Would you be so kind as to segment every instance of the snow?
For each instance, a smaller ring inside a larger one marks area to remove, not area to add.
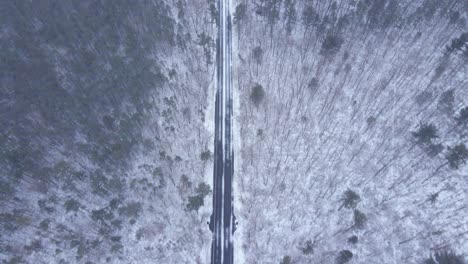
[[[453,112],[449,117],[437,109],[438,95],[453,87],[457,92],[455,105],[459,109],[467,105],[466,67],[461,66],[461,57],[452,55],[445,71],[440,77],[435,77],[435,70],[443,57],[444,46],[461,34],[463,27],[455,25],[448,30],[441,30],[448,24],[445,16],[436,13],[428,22],[423,21],[413,24],[403,21],[400,27],[393,25],[384,29],[366,29],[351,16],[348,24],[351,29],[335,30],[345,40],[339,51],[331,55],[321,55],[322,41],[326,34],[319,35],[314,25],[306,35],[300,19],[305,2],[297,2],[298,22],[291,36],[286,36],[284,18],[276,22],[272,37],[266,19],[254,13],[255,3],[244,2],[250,11],[240,25],[238,54],[242,59],[237,66],[236,82],[242,107],[238,113],[240,132],[242,167],[238,169],[240,187],[237,192],[242,208],[238,217],[245,263],[279,263],[284,255],[289,255],[296,263],[332,263],[340,250],[353,248],[353,263],[370,263],[419,262],[442,245],[460,254],[466,254],[467,243],[466,226],[462,224],[468,215],[457,210],[467,201],[466,190],[467,183],[463,168],[456,172],[447,169],[426,183],[421,182],[444,161],[443,153],[433,158],[429,157],[421,147],[410,148],[414,141],[411,134],[420,122],[435,122],[442,136],[453,123]],[[356,191],[362,198],[357,208],[366,214],[368,220],[363,230],[353,228],[352,210],[338,210],[342,193],[349,188]],[[265,99],[257,109],[250,101],[250,92],[255,83],[261,84],[267,93]],[[430,194],[449,187],[453,199],[438,199],[439,205],[426,202]],[[467,139],[458,131],[440,139],[447,146]],[[304,255],[298,248],[308,239],[317,242],[313,255]],[[407,8],[403,19],[410,17],[423,2],[397,2]],[[312,2],[322,19],[331,9],[331,2]],[[337,2],[339,16],[350,13],[355,9],[346,2]],[[258,66],[252,56],[252,50],[259,45],[263,51],[263,62]],[[425,90],[433,96],[419,106],[414,100]],[[318,80],[319,88],[315,93],[306,86],[313,77]],[[354,232],[361,241],[354,247],[345,242]],[[371,125],[366,122],[371,115],[376,121]],[[422,31],[422,37],[415,41],[414,35]],[[257,135],[258,128],[263,130],[262,136]],[[401,219],[409,211],[410,216]],[[333,28],[329,24],[325,30]]]

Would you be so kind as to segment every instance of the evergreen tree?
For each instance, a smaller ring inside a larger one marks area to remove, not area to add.
[[[321,53],[325,55],[332,55],[338,52],[340,49],[344,41],[342,37],[338,35],[334,34],[328,34],[322,42]]]
[[[455,90],[451,89],[450,90],[443,92],[440,97],[438,103],[438,108],[443,111],[447,113],[451,113],[453,111],[455,98],[454,91]]]
[[[452,40],[450,44],[446,46],[446,51],[449,55],[450,54],[456,51],[463,51],[463,47],[468,43],[468,32],[467,32],[460,34],[460,37],[452,39]]]
[[[195,190],[196,194],[192,196],[189,196],[188,200],[188,204],[186,206],[187,210],[191,211],[195,211],[198,212],[199,208],[204,205],[204,198],[212,192],[210,186],[207,184],[202,182],[197,186]]]
[[[418,131],[412,132],[413,137],[415,137],[417,141],[417,143],[428,144],[432,143],[434,139],[438,138],[438,131],[435,125],[434,124],[422,123],[424,124],[420,124]]]
[[[461,143],[453,147],[449,147],[449,152],[447,156],[447,161],[449,165],[452,169],[457,169],[461,166],[465,164],[468,158],[468,150],[465,145],[465,144]]]
[[[348,209],[354,209],[360,201],[360,196],[355,192],[349,189],[345,191],[341,199],[342,203],[342,204],[339,209],[339,210],[343,207],[347,208]]]
[[[460,110],[460,111],[456,117],[455,118],[457,122],[458,125],[464,125],[468,124],[468,106],[467,106]]]
[[[243,3],[241,3],[237,5],[234,13],[234,18],[233,23],[235,24],[239,24],[239,22],[245,19],[247,12],[247,6]]]
[[[250,97],[251,100],[256,107],[258,107],[263,100],[265,96],[265,92],[263,88],[260,84],[256,84],[252,89]]]
[[[253,58],[257,64],[258,65],[260,65],[262,63],[263,57],[263,51],[261,47],[259,46],[255,47],[252,51],[252,56]]]
[[[354,221],[354,227],[359,229],[363,228],[366,222],[367,222],[367,218],[365,214],[360,211],[356,209],[354,211],[354,217],[353,215]]]

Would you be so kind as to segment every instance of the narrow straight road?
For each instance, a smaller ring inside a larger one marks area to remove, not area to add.
[[[235,230],[235,218],[233,212],[232,179],[233,175],[234,156],[232,146],[232,94],[231,85],[232,81],[231,74],[231,25],[230,0],[218,0],[218,9],[219,13],[218,22],[217,55],[217,86],[215,108],[215,126],[213,192],[213,212],[211,216],[209,226],[213,234],[211,250],[211,264],[229,264],[233,263],[233,245],[232,236]]]

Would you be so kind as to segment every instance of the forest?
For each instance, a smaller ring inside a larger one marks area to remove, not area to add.
[[[0,5],[0,84],[0,263],[61,263],[155,263],[208,263],[204,260],[209,251],[210,234],[205,224],[206,214],[204,204],[209,203],[211,162],[212,134],[209,108],[213,90],[212,79],[215,70],[212,59],[215,51],[212,45],[216,24],[212,21],[207,1],[77,1],[3,1]]]
[[[238,224],[234,236],[234,263],[263,264],[328,264],[363,263],[466,264],[468,257],[468,69],[468,0],[231,0],[233,41],[234,135],[234,210]],[[0,12],[0,264],[191,263],[210,263],[211,233],[207,225],[212,211],[214,108],[216,78],[218,6],[216,0],[97,0],[1,1]]]
[[[468,196],[467,144],[468,140],[468,33],[467,20],[468,2],[459,0],[443,1],[428,0],[410,1],[383,0],[325,1],[273,0],[240,1],[236,1],[234,18],[236,46],[234,80],[237,92],[238,161],[236,171],[237,216],[239,220],[239,233],[236,237],[237,252],[242,252],[242,263],[463,263],[468,246],[467,206]]]

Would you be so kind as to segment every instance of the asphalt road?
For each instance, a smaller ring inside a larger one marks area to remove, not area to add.
[[[210,219],[209,226],[213,234],[211,250],[211,264],[227,264],[234,263],[233,246],[232,236],[235,230],[235,218],[233,212],[233,206],[232,183],[234,159],[232,144],[232,94],[231,85],[232,81],[231,72],[231,23],[230,0],[218,0],[218,9],[219,13],[218,26],[217,51],[217,86],[215,108],[215,134],[213,188],[213,212]]]

